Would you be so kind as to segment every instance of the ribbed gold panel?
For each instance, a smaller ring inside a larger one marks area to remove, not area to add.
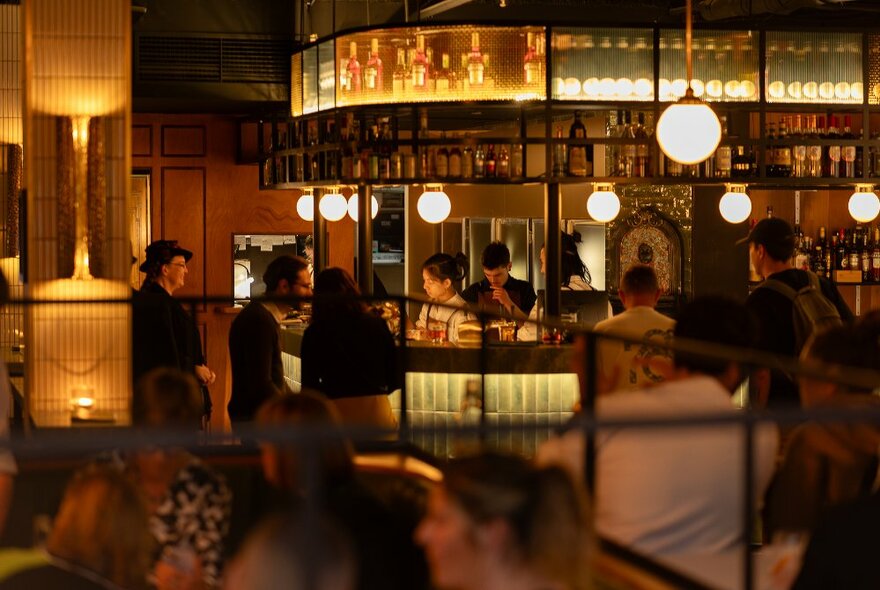
[[[131,389],[129,280],[131,248],[129,234],[131,58],[130,3],[124,0],[24,0],[24,33],[28,49],[25,82],[28,120],[25,148],[28,207],[28,295],[38,302],[29,306],[25,316],[27,393],[32,416],[38,425],[65,426],[71,423],[73,398],[92,399],[91,414],[122,424],[129,423]],[[127,300],[120,303],[86,303],[109,299]]]
[[[592,28],[554,28],[552,32],[552,98],[558,100],[597,100],[648,101],[653,100],[654,94],[653,54],[653,31],[648,29]]]
[[[696,96],[711,102],[757,102],[759,98],[759,37],[757,31],[694,30],[692,44],[693,81],[691,85]],[[685,31],[678,29],[663,29],[660,33],[659,49],[660,63],[659,100],[664,101],[675,101],[684,96],[687,86],[685,38]]]
[[[23,162],[22,141],[23,130],[22,107],[23,51],[23,37],[21,29],[21,7],[17,5],[3,4],[0,8],[0,224],[0,257],[13,257],[19,255],[19,202],[22,183]]]
[[[767,78],[766,101],[772,103],[832,104],[862,104],[864,99],[862,48],[862,38],[860,33],[804,32],[767,32]]]
[[[303,57],[301,53],[296,53],[291,58],[291,117],[300,117],[303,113]]]
[[[330,41],[318,45],[318,106],[319,110],[324,110],[336,107],[336,80],[335,57],[334,43]]]
[[[869,104],[874,105],[880,104],[880,34],[869,35],[868,42],[868,49],[869,53],[868,58],[868,91],[868,100]]]
[[[318,47],[314,46],[303,51],[302,82],[303,88],[302,92],[303,98],[303,113],[308,114],[313,113],[318,111],[319,100],[318,93]]]

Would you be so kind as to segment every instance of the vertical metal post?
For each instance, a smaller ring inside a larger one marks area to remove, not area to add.
[[[405,335],[407,320],[407,306],[408,302],[406,297],[401,296],[398,300],[398,304],[400,312],[400,329],[402,333],[400,339],[399,357],[400,363],[398,368],[400,377],[400,409],[399,436],[400,440],[405,441],[408,436],[408,418],[407,414],[408,408],[406,377],[406,371],[408,367],[409,359],[409,355],[408,344]]]
[[[561,305],[561,299],[560,295],[562,282],[561,271],[561,202],[560,185],[556,182],[550,182],[545,187],[545,230],[544,243],[546,264],[545,285],[545,318],[559,318]]]
[[[362,182],[358,187],[358,221],[357,225],[358,243],[358,260],[357,264],[358,276],[358,284],[363,295],[373,295],[372,236],[373,236],[372,225],[371,205],[372,199],[371,186]]]
[[[326,220],[321,216],[319,208],[319,203],[321,196],[318,189],[315,189],[313,203],[314,207],[313,214],[314,218],[313,225],[313,263],[314,275],[316,276],[328,266],[328,248],[326,242],[326,235],[327,227]]]
[[[595,402],[597,394],[597,378],[598,374],[597,363],[597,350],[598,336],[592,332],[584,333],[585,340],[584,361],[585,378],[581,401],[581,415],[589,418],[595,417]],[[584,465],[585,482],[590,496],[594,498],[595,484],[595,458],[596,454],[595,441],[596,431],[587,427],[585,420],[584,425],[585,448]]]

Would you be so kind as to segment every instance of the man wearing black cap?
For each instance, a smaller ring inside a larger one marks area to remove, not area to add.
[[[206,366],[199,333],[192,318],[178,301],[172,297],[173,293],[184,285],[187,272],[187,263],[193,256],[192,252],[180,247],[176,240],[159,240],[151,243],[146,249],[146,261],[138,268],[147,275],[140,290],[133,298],[133,377],[136,382],[143,374],[156,367],[173,367],[194,375],[203,387],[210,385],[215,381],[215,373]],[[210,413],[210,398],[204,388],[206,415]]]
[[[781,218],[771,217],[763,219],[756,224],[748,236],[737,243],[748,243],[750,260],[757,274],[765,280],[749,296],[746,303],[756,314],[761,324],[761,336],[757,348],[782,355],[799,356],[801,343],[797,342],[794,312],[795,308],[794,297],[801,290],[812,285],[835,307],[841,319],[847,323],[854,317],[834,285],[811,272],[793,268],[791,261],[795,248],[795,237],[790,225]],[[792,377],[779,370],[771,370],[768,379],[766,371],[760,372],[755,376],[759,398],[758,403],[773,406],[789,405],[794,406],[799,404],[798,388]]]

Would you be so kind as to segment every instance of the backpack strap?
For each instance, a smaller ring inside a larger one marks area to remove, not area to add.
[[[768,288],[784,296],[793,302],[797,295],[797,291],[789,285],[777,279],[770,278],[763,281],[757,288]]]

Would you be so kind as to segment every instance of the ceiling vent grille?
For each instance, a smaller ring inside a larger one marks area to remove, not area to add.
[[[141,82],[170,82],[175,81],[198,82],[233,82],[282,84],[289,84],[290,58],[292,48],[291,41],[284,39],[175,36],[143,35],[138,37],[135,69],[137,80]]]

